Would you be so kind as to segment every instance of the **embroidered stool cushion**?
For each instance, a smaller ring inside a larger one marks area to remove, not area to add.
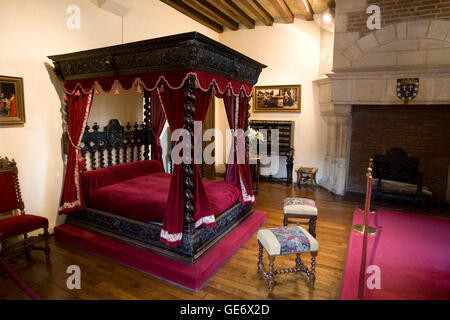
[[[304,229],[298,226],[286,226],[284,227],[280,227],[261,230],[258,233],[257,237],[262,245],[271,256],[318,251],[318,241]]]
[[[315,201],[311,199],[301,198],[286,198],[284,201],[284,213],[291,214],[297,214],[306,215],[317,216],[317,208],[315,204]]]

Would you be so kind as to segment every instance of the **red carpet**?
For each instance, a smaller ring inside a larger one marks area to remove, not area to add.
[[[35,293],[18,275],[14,272],[4,260],[0,257],[0,267],[1,267],[5,270],[21,289],[25,291],[26,294],[34,300],[41,300],[40,296]]]
[[[194,265],[187,264],[132,246],[111,239],[85,230],[71,225],[62,225],[55,228],[55,233],[56,239],[63,242],[110,259],[117,262],[140,270],[182,286],[195,290],[199,290],[204,284],[253,234],[266,221],[266,212],[260,211],[256,211],[217,244]]]
[[[365,286],[364,299],[373,300],[409,300],[450,299],[450,219],[430,217],[421,215],[383,210],[377,210],[375,214],[369,214],[369,225],[377,228],[376,235],[368,237],[367,252],[367,266],[374,265],[379,266],[381,275],[381,289],[370,289]],[[362,244],[362,235],[352,231],[348,251],[341,291],[340,300],[352,300],[357,299],[358,293],[359,273],[361,264]],[[354,216],[353,224],[362,224],[363,214],[357,209]]]

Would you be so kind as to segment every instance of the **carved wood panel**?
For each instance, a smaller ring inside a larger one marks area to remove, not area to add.
[[[148,148],[151,143],[154,136],[152,131],[144,124],[139,125],[137,122],[132,126],[129,122],[124,128],[117,119],[112,119],[106,127],[101,132],[99,126],[96,122],[91,126],[87,125],[81,144],[81,150],[85,163],[85,170],[94,170],[122,163],[132,162],[147,159],[149,159],[148,152]]]

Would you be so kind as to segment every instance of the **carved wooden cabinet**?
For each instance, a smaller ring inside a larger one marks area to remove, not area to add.
[[[278,156],[286,156],[286,170],[287,168],[286,184],[288,185],[292,184],[292,177],[294,154],[294,137],[295,121],[286,121],[264,120],[251,120],[250,123],[251,128],[258,131],[262,129],[267,130],[267,151],[268,155],[276,156],[276,149],[272,155],[272,147],[271,149],[273,139],[271,130],[278,129],[279,135],[279,145]]]

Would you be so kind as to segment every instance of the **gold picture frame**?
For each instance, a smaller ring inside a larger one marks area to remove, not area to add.
[[[255,86],[253,93],[253,112],[301,112],[301,85],[278,85],[273,86]]]
[[[16,125],[20,125],[25,123],[24,91],[23,78],[15,77],[4,76],[0,76],[0,126]]]

